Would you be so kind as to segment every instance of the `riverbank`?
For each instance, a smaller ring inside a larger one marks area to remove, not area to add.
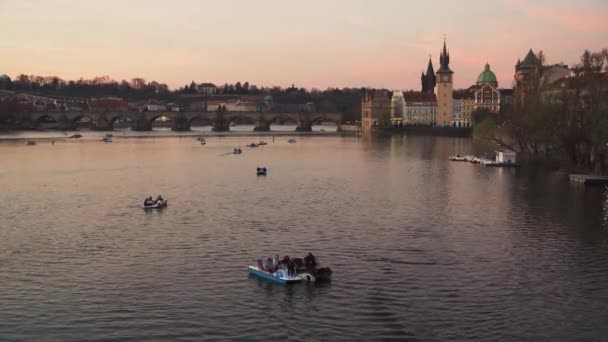
[[[435,136],[458,137],[465,137],[469,138],[472,137],[472,129],[464,127],[426,127],[408,126],[394,127],[373,127],[371,131],[375,133],[398,134],[403,134],[420,135]]]

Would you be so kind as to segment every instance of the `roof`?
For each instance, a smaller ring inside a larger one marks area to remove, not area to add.
[[[408,92],[403,92],[403,97],[406,102],[435,102],[437,101],[436,96],[434,93],[428,93],[413,91],[406,91]]]
[[[538,59],[531,49],[530,49],[523,61],[516,66],[519,68],[532,68],[536,67],[538,63]]]
[[[496,75],[490,70],[490,66],[487,62],[483,70],[479,75],[477,80],[477,84],[487,83],[491,83],[495,84],[499,83],[497,81]]]

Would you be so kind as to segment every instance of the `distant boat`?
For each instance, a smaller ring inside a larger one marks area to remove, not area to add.
[[[37,142],[32,140],[30,140],[26,142],[26,145],[31,146],[37,145]]]
[[[83,136],[80,134],[74,134],[70,136],[67,138],[76,139],[80,138]]]
[[[112,139],[110,138],[105,137],[99,140],[101,141],[99,142],[110,143],[112,142]]]
[[[245,146],[253,148],[258,147],[258,145],[254,143],[251,143]]]
[[[259,176],[266,176],[267,174],[267,168],[265,167],[257,167],[256,174]]]
[[[206,145],[206,140],[203,138],[202,138],[199,140],[201,145]]]
[[[292,139],[288,140],[288,143],[296,143],[296,140],[295,139]]]
[[[142,208],[147,209],[161,209],[166,207],[168,202],[165,198],[163,201],[158,201],[153,204],[149,205],[143,205]]]
[[[261,141],[256,145],[261,146],[267,145],[267,143],[263,141]]]
[[[235,148],[232,153],[235,154],[241,154],[242,152],[243,151],[239,148],[240,149]]]

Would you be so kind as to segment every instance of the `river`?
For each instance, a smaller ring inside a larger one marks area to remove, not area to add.
[[[602,221],[604,197],[602,190],[569,184],[566,175],[525,167],[518,169],[487,168],[446,160],[452,154],[491,152],[490,148],[469,139],[395,136],[384,138],[325,136],[298,136],[296,144],[287,144],[287,137],[263,137],[270,145],[253,149],[243,146],[257,137],[209,137],[204,147],[189,137],[115,139],[106,145],[92,138],[27,146],[22,142],[0,142],[0,341],[105,341],[222,340],[267,341],[271,340],[340,341],[400,340],[423,341],[510,341],[603,340],[608,333],[608,233]],[[277,254],[303,257],[309,250],[334,271],[332,283],[280,286],[247,276],[246,267],[258,257]],[[167,209],[148,213],[140,208],[144,197],[161,194],[170,200]],[[255,176],[256,166],[267,166],[267,177]],[[226,154],[239,145],[243,155]]]

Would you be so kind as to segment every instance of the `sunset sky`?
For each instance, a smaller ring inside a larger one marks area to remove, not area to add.
[[[445,33],[450,52],[456,87],[466,87],[473,84],[487,61],[497,75],[502,88],[511,86],[514,66],[518,58],[523,58],[529,49],[544,50],[549,63],[575,64],[584,49],[597,50],[608,46],[608,0],[541,0],[535,1],[513,0],[412,1],[406,0],[309,0],[305,1],[249,0],[196,1],[192,0],[103,0],[0,0],[0,73],[15,77],[19,74],[55,75],[65,79],[89,78],[104,75],[117,79],[141,78],[167,83],[174,89],[191,81],[220,83],[246,81],[260,86],[289,85],[312,88],[372,86],[394,89],[419,89],[420,73],[426,67],[430,53],[436,68]]]

